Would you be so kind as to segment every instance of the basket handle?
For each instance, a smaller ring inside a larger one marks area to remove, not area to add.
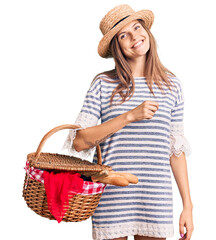
[[[38,147],[35,155],[36,159],[36,163],[39,157],[43,147],[48,138],[50,137],[55,133],[61,130],[66,129],[74,129],[79,128],[81,127],[77,125],[67,124],[63,124],[65,125],[61,125],[56,127],[52,129],[47,133],[45,134],[40,143]],[[96,148],[98,160],[98,164],[101,165],[102,165],[102,159],[101,150],[99,144],[95,146],[97,147]]]

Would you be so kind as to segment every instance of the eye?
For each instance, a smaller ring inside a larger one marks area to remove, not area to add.
[[[136,25],[135,27],[135,31],[136,30],[140,28],[140,25]]]
[[[122,39],[126,37],[126,34],[122,34],[120,37],[120,39]]]

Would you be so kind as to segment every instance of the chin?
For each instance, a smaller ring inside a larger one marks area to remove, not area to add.
[[[138,54],[131,56],[133,57],[136,58],[134,57],[139,57],[146,56],[146,55],[148,51],[142,51],[144,52],[136,53]]]
[[[132,54],[124,54],[124,56],[128,59],[135,59],[137,57],[141,57],[146,55],[146,54],[149,50],[150,49],[145,50],[147,49],[143,49],[141,50],[140,48],[140,51],[138,51],[131,55]]]

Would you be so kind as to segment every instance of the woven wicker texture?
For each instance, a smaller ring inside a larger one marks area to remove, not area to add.
[[[66,124],[65,124],[56,127],[52,129],[46,134],[45,134],[40,143],[35,153],[31,153],[27,155],[31,168],[32,167],[44,169],[72,171],[82,172],[84,175],[89,176],[102,171],[105,170],[112,170],[112,168],[108,166],[104,165],[102,165],[102,161],[101,150],[99,145],[96,146],[97,155],[98,159],[98,164],[92,163],[88,161],[72,156],[70,156],[54,153],[43,153],[41,152],[44,145],[47,140],[55,133],[61,130],[66,129],[75,129],[80,127],[76,125]]]
[[[98,144],[96,147],[98,160],[98,164],[97,164],[71,156],[64,155],[55,153],[45,153],[41,152],[43,146],[48,138],[55,133],[60,130],[67,129],[72,129],[79,128],[79,126],[69,124],[65,124],[54,128],[47,133],[42,139],[38,147],[36,152],[27,154],[27,158],[31,167],[51,170],[58,171],[75,171],[79,173],[83,174],[87,176],[91,176],[95,174],[102,174],[108,175],[105,170],[112,170],[112,168],[108,166],[102,165],[102,160],[100,147]],[[41,216],[51,219],[55,219],[50,212],[48,208],[45,188],[43,184],[35,180],[33,180],[26,175],[23,188],[23,196],[29,208]],[[69,208],[64,216],[62,221],[71,222],[76,222],[85,220],[92,216],[98,204],[101,197],[102,193],[97,194],[89,195],[84,195],[78,194],[69,200]],[[27,188],[26,185],[26,180],[27,182]]]
[[[98,193],[100,194],[88,195],[82,195],[78,194],[69,200],[69,208],[65,214],[62,220],[62,221],[69,222],[77,222],[85,220],[92,216],[98,204],[101,197],[102,193]],[[26,190],[25,187],[25,183],[27,179],[27,175],[26,175],[24,183],[23,192],[23,196],[29,208],[33,210],[34,212],[43,217],[47,218],[51,220],[55,220],[54,216],[50,213],[49,208],[48,210],[47,199],[45,189],[43,184],[35,180],[29,179],[28,180],[28,186]]]
[[[80,159],[72,156],[63,155],[59,154],[47,153],[40,153],[40,155],[38,159],[35,158],[36,153],[31,153],[27,155],[27,159],[29,160],[31,168],[32,167],[43,169],[47,169],[54,170],[83,172],[84,175],[89,176],[107,169],[107,170],[111,170],[112,168],[108,166],[104,165],[101,165],[89,162],[90,161]]]

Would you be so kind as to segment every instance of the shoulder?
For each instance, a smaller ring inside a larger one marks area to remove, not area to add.
[[[167,72],[166,73],[172,85],[171,88],[173,92],[171,93],[177,102],[178,103],[183,101],[184,100],[184,96],[182,83],[181,79],[177,76],[175,76]]]
[[[180,103],[184,101],[184,94],[183,89],[182,82],[180,78],[176,76],[174,78],[172,75],[171,79],[174,84],[174,93],[177,103]]]
[[[92,81],[90,85],[89,90],[90,92],[94,92],[98,93],[102,90],[101,89],[105,82],[112,80],[112,79],[105,74],[99,74],[95,76]]]
[[[97,84],[103,85],[109,83],[110,83],[110,84],[115,82],[116,80],[116,78],[110,76],[104,73],[99,73],[101,74],[96,75],[93,80],[91,84],[92,85],[99,85]]]
[[[174,90],[179,91],[182,87],[182,83],[181,79],[177,76],[171,75],[170,73],[166,73],[168,78],[169,78],[169,79],[173,84]]]
[[[103,73],[101,73],[97,75],[96,76],[94,79],[96,80],[103,81],[113,81],[117,79],[113,77],[112,78],[109,74]]]

